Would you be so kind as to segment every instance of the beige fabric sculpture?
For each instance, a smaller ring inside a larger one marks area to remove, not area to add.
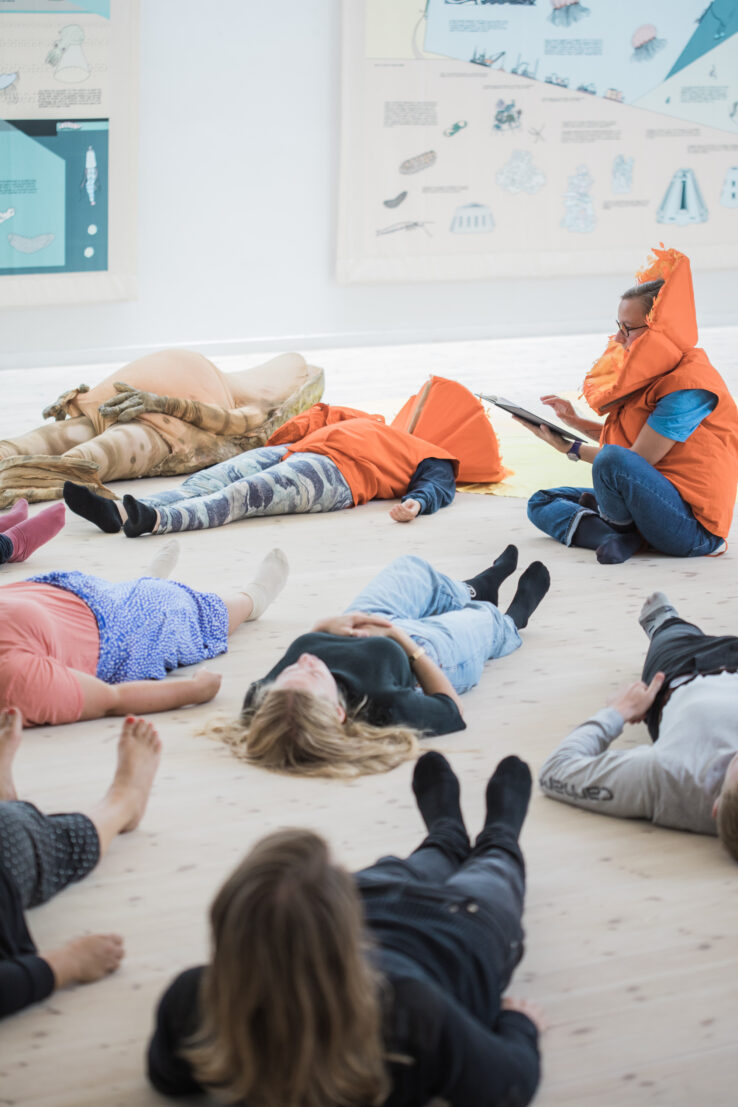
[[[308,365],[301,355],[289,352],[248,370],[225,374],[199,353],[186,350],[166,350],[142,357],[117,371],[93,388],[83,385],[64,393],[41,413],[56,420],[14,439],[0,440],[0,508],[10,506],[23,496],[30,502],[60,498],[65,479],[84,484],[102,495],[115,496],[102,482],[141,477],[179,475],[197,471],[264,444],[282,423],[320,400],[324,385],[323,370]]]

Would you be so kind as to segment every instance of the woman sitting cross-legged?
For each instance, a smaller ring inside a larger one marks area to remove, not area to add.
[[[499,585],[516,569],[518,550],[510,545],[491,567],[469,581],[455,581],[416,556],[404,556],[393,561],[356,597],[347,614],[320,620],[312,631],[297,638],[268,675],[250,686],[238,721],[211,724],[208,732],[228,743],[237,755],[266,768],[309,775],[349,776],[386,771],[416,754],[419,735],[438,735],[464,729],[460,696],[478,683],[486,660],[505,656],[521,646],[519,633],[549,588],[549,573],[543,564],[535,561],[521,576],[515,595],[505,615],[497,606]]]
[[[43,815],[33,804],[17,800],[11,766],[21,740],[22,717],[16,707],[0,712],[0,1017],[14,1013],[66,986],[97,981],[117,969],[123,956],[123,942],[118,934],[96,934],[79,937],[54,950],[38,953],[24,920],[24,910],[45,902],[71,883],[81,880],[93,869],[117,835],[135,829],[142,818],[161,753],[161,743],[154,728],[143,719],[127,718],[122,727],[115,776],[104,798],[87,813]]]
[[[318,404],[284,424],[262,448],[251,450],[193,475],[179,487],[139,499],[126,494],[121,504],[71,482],[64,484],[64,498],[69,508],[111,534],[123,530],[127,537],[212,528],[243,519],[272,515],[333,512],[377,499],[402,499],[389,512],[394,521],[409,522],[420,514],[430,514],[451,503],[455,495],[455,481],[459,460],[440,446],[384,423],[384,418],[355,409]]]
[[[283,829],[260,840],[218,892],[211,909],[213,948],[211,964],[186,970],[169,986],[160,1003],[148,1056],[148,1075],[157,1091],[175,1098],[210,1089],[227,1101],[270,1107],[418,1106],[436,1099],[476,1107],[523,1107],[531,1101],[539,1080],[538,1009],[526,1001],[502,998],[523,952],[524,863],[518,840],[529,802],[531,782],[529,767],[515,756],[503,759],[487,784],[485,825],[471,848],[461,812],[458,781],[446,759],[435,751],[422,756],[415,769],[413,788],[428,834],[409,858],[384,857],[353,878],[331,858],[326,842],[310,830]]]
[[[574,462],[581,460],[592,464],[591,488],[571,486],[537,490],[528,502],[528,516],[533,524],[563,544],[596,551],[597,560],[604,564],[623,563],[645,546],[670,556],[686,558],[724,553],[734,511],[738,484],[738,410],[727,386],[702,349],[696,348],[697,326],[688,258],[675,250],[656,250],[651,264],[637,276],[640,282],[622,294],[618,309],[617,330],[604,354],[586,376],[582,390],[591,407],[606,418],[603,425],[578,415],[569,401],[552,394],[541,398],[566,423],[582,436],[599,439],[597,447],[578,439],[572,444],[546,427],[524,426]]]
[[[281,550],[273,550],[261,563],[252,581],[229,597],[200,592],[153,575],[116,583],[77,571],[51,573],[0,587],[0,709],[18,706],[27,725],[70,722],[110,715],[161,711],[188,704],[208,702],[217,694],[221,677],[203,670],[188,678],[165,682],[166,673],[180,666],[191,665],[225,652],[229,635],[244,621],[257,619],[285,585],[287,561]],[[176,559],[176,542],[165,546],[150,568],[151,574],[167,575]]]

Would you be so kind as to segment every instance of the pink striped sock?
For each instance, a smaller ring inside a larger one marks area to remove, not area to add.
[[[4,533],[12,527],[25,520],[28,516],[28,502],[24,499],[20,499],[10,510],[0,515],[0,533]]]
[[[20,562],[26,560],[33,552],[52,538],[63,528],[65,520],[65,505],[61,503],[56,503],[31,518],[26,519],[7,531],[6,536],[13,544],[14,550],[8,561],[13,562]]]

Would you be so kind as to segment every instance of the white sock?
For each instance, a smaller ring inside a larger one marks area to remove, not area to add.
[[[670,603],[668,597],[662,592],[657,591],[649,596],[644,603],[639,618],[639,623],[651,639],[659,627],[669,619],[678,617],[678,612]]]
[[[178,560],[180,552],[180,545],[178,540],[173,538],[163,544],[161,548],[150,563],[144,575],[164,579],[168,578],[175,566]]]
[[[275,548],[268,553],[259,565],[253,579],[241,590],[253,600],[253,610],[247,621],[252,621],[258,619],[284,588],[289,572],[289,566],[286,555],[281,549]]]

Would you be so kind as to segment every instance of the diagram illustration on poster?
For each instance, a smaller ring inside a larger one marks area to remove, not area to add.
[[[509,160],[497,173],[495,178],[498,185],[508,193],[526,193],[533,195],[546,185],[546,175],[534,164],[532,153],[527,150],[514,150],[510,156]]]
[[[594,182],[587,165],[579,165],[573,174],[569,177],[567,190],[564,194],[565,211],[562,221],[562,226],[568,231],[576,233],[588,233],[594,230],[596,223],[596,218],[592,194],[592,189]]]
[[[341,281],[468,280],[492,277],[578,275],[630,268],[644,241],[660,241],[668,229],[670,243],[686,252],[698,250],[703,265],[718,268],[733,266],[738,177],[738,1],[654,0],[513,3],[509,0],[428,0],[421,18],[425,35],[418,39],[418,0],[344,0],[345,57],[341,204],[339,222],[338,275]]]
[[[459,18],[456,0],[427,0],[425,51],[459,60],[490,64],[513,74],[629,104],[637,104],[642,96],[653,97],[657,89],[681,74],[676,84],[679,92],[672,105],[674,114],[679,114],[683,89],[686,102],[703,104],[702,121],[710,126],[711,95],[691,91],[697,86],[684,71],[738,32],[738,4],[733,0],[648,0],[642,4],[591,2],[587,5],[577,0],[540,0],[536,3],[505,3],[505,18]],[[496,0],[480,0],[474,7],[496,4]],[[731,85],[738,81],[738,70],[732,66]]]
[[[53,68],[55,80],[68,84],[83,82],[89,78],[91,70],[89,63],[82,49],[82,44],[85,39],[85,32],[81,26],[76,24],[63,27],[44,61]]]
[[[493,231],[495,224],[491,209],[486,205],[479,203],[468,203],[457,208],[453,216],[450,226],[451,233],[458,234],[478,234]]]
[[[135,47],[139,0],[2,0],[0,7],[0,206],[9,224],[0,238],[0,305],[124,298],[134,291],[135,236],[131,229],[135,214]]]
[[[694,170],[687,168],[677,170],[673,176],[658,211],[656,219],[660,223],[683,225],[706,222],[709,217],[708,210],[701,193]]]

